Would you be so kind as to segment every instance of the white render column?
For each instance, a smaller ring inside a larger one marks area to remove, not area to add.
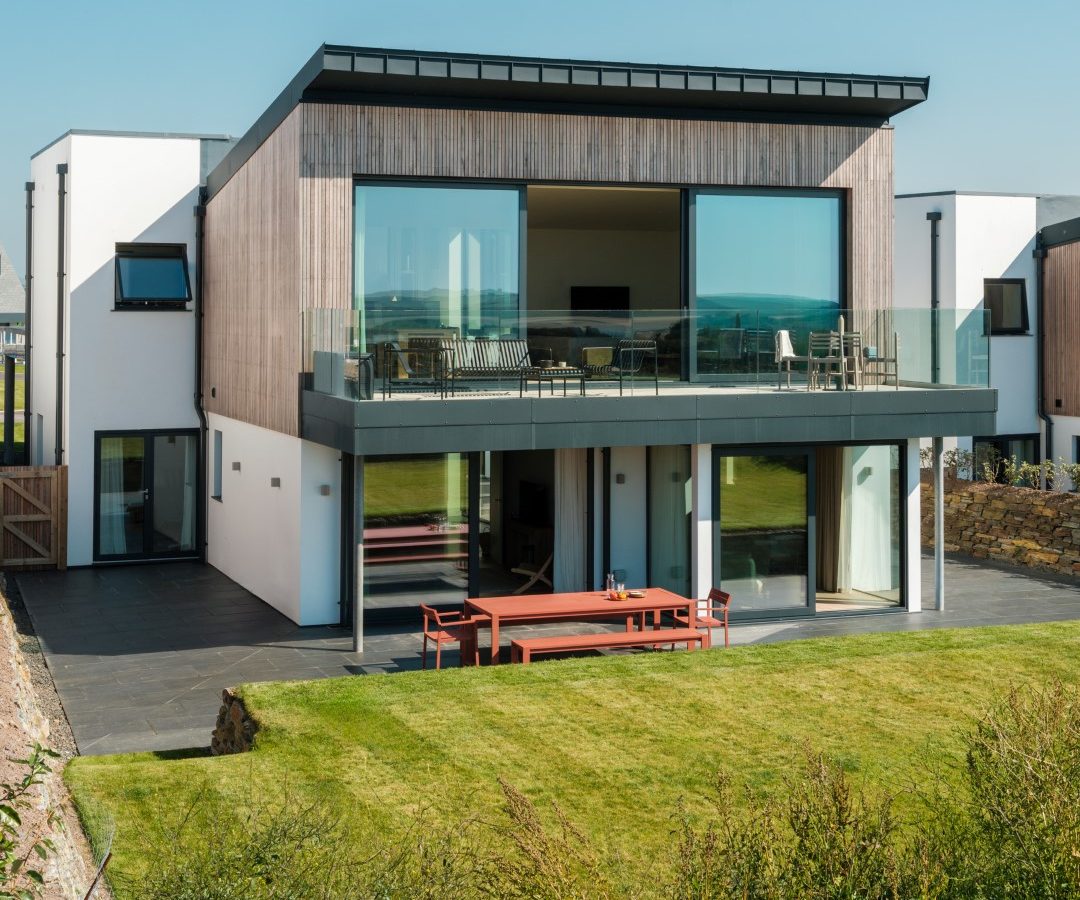
[[[921,592],[921,489],[920,464],[920,441],[916,438],[907,440],[906,451],[906,550],[907,558],[901,563],[905,568],[907,595],[907,607],[909,612],[918,612],[922,611]]]
[[[699,599],[705,598],[713,585],[713,571],[712,444],[700,444],[691,446],[691,555],[692,561],[691,584],[692,595]]]

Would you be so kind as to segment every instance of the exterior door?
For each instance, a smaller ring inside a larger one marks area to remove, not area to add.
[[[95,561],[183,557],[197,555],[196,536],[197,431],[97,433],[95,443]]]
[[[714,511],[714,582],[733,595],[733,616],[749,618],[790,617],[815,614],[815,573],[814,456],[807,448],[796,448],[742,452],[717,448],[713,457]]]

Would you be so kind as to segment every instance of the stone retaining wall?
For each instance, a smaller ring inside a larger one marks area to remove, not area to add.
[[[1080,494],[1037,490],[982,482],[970,482],[946,477],[945,486],[945,551],[964,553],[975,558],[1001,561],[1037,570],[1080,577]],[[922,511],[921,534],[923,546],[932,547],[934,543],[933,499],[934,491],[930,473],[925,470],[922,474]]]
[[[23,768],[11,760],[26,757],[33,742],[49,747],[50,727],[38,704],[30,672],[19,648],[16,632],[6,599],[4,577],[0,574],[0,780],[11,781],[24,775]],[[50,810],[60,815],[63,827],[50,830],[55,849],[42,866],[45,884],[42,896],[46,900],[78,900],[83,897],[94,873],[94,861],[60,775],[64,760],[52,762],[53,774],[47,775],[32,796],[33,806],[21,811],[25,834],[42,826]],[[112,897],[106,884],[100,884],[93,896],[99,900]]]

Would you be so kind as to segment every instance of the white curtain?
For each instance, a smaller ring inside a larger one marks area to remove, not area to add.
[[[861,548],[854,545],[855,535],[853,531],[852,486],[852,461],[853,447],[842,448],[839,538],[837,550],[837,574],[835,590],[839,593],[844,593],[852,589],[853,559],[861,552]]]
[[[587,501],[587,451],[583,449],[555,449],[554,454],[555,501],[554,557],[553,588],[555,592],[578,591],[586,589]]]
[[[898,551],[894,545],[893,526],[893,472],[892,459],[893,449],[889,446],[863,446],[845,448],[845,508],[848,513],[851,552],[847,563],[847,577],[850,588],[870,593],[894,590],[893,560]]]
[[[687,597],[690,592],[689,549],[692,484],[690,474],[690,448],[684,445],[649,447],[649,559],[650,585],[664,588]]]
[[[125,527],[126,509],[124,489],[124,438],[103,438],[101,442],[100,477],[100,521],[99,525],[100,555],[123,554],[127,552]]]

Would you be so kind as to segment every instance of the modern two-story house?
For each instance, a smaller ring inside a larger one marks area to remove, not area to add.
[[[467,596],[597,587],[609,571],[628,585],[656,585],[697,597],[716,584],[733,593],[735,616],[765,618],[919,609],[919,439],[995,431],[996,396],[983,369],[970,360],[943,377],[920,362],[930,311],[893,307],[893,117],[927,98],[928,79],[610,63],[323,46],[235,146],[206,137],[176,138],[186,155],[175,230],[165,228],[170,208],[94,235],[105,276],[84,312],[64,285],[54,290],[56,251],[34,232],[33,302],[69,312],[67,325],[45,318],[43,329],[65,335],[79,314],[105,320],[63,364],[67,403],[42,388],[40,458],[70,462],[80,564],[197,554],[300,624],[350,623],[361,638],[365,622],[414,614],[417,603],[458,604]],[[55,234],[54,169],[65,165],[73,197],[58,215],[76,216],[80,165],[47,152],[35,158],[35,223]],[[116,207],[162,174],[162,164],[117,162],[127,173],[108,201]],[[811,334],[836,339],[834,369],[806,375]],[[77,399],[78,366],[116,368],[111,383]],[[191,510],[192,519],[159,543],[160,508]],[[158,472],[195,499],[178,507]],[[777,355],[792,357],[793,379],[778,377]],[[989,354],[986,338],[964,349],[973,360]],[[55,383],[50,361],[33,376]]]

